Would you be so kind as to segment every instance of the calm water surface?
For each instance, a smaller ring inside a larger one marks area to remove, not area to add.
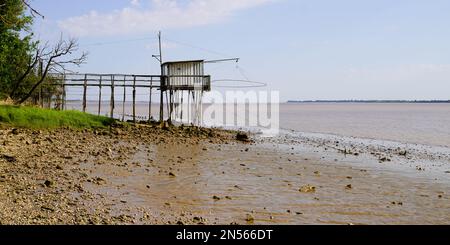
[[[450,147],[450,104],[389,104],[378,103],[374,104],[370,103],[316,103],[306,104],[284,104],[280,106],[280,124],[282,128],[305,132],[332,134],[365,138],[388,140],[410,143],[445,146]]]
[[[428,145],[450,147],[450,104],[376,103],[289,103],[280,105],[280,128],[302,132],[330,134],[372,139],[396,141],[404,143],[412,143]],[[138,102],[136,114],[148,119],[148,102]],[[118,103],[115,108],[116,117],[121,117],[123,110],[127,115],[131,114],[131,104],[126,102],[124,111],[122,104]],[[97,114],[98,108],[98,103],[88,103],[87,111]],[[103,102],[100,114],[105,115],[109,114],[109,102]],[[159,106],[155,103],[152,107],[152,114],[154,118],[158,118]],[[68,108],[81,109],[81,103],[72,102],[68,104]]]

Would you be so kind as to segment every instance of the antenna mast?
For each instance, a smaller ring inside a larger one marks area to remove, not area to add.
[[[163,101],[163,86],[161,86],[165,83],[165,79],[163,76],[163,62],[162,51],[161,36],[161,32],[160,30],[158,34],[159,46],[159,58],[161,71],[160,84],[160,122],[163,122]]]

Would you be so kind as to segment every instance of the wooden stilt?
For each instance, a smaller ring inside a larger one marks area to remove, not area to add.
[[[42,109],[44,107],[43,96],[43,90],[41,85],[40,87],[39,98],[39,102]]]
[[[62,111],[66,110],[66,88],[64,83],[62,86],[62,97],[61,106],[61,110],[64,110]]]
[[[152,108],[151,110],[152,102],[152,89],[153,77],[151,77],[150,80],[149,96],[149,112],[148,121],[150,122],[152,118]]]
[[[136,76],[134,76],[133,81],[133,107],[132,111],[133,109],[133,121],[135,124],[136,120],[136,107],[135,109],[136,105]]]
[[[124,93],[123,96],[122,111],[122,121],[125,121],[125,110],[126,94],[126,76],[124,76],[123,87],[124,91],[122,92]]]
[[[115,99],[114,92],[115,89],[114,88],[115,84],[114,86],[114,75],[112,75],[111,78],[111,91],[110,108],[110,117],[113,118],[114,118]]]
[[[98,114],[100,117],[101,112],[102,96],[102,77],[100,74],[99,81],[99,95],[98,110]]]
[[[87,102],[87,73],[84,78],[83,93],[83,112],[86,112]]]

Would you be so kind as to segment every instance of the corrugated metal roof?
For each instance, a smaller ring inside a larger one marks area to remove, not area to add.
[[[182,63],[202,63],[205,61],[203,60],[186,60],[184,61],[172,61],[163,63],[163,65],[177,64]]]

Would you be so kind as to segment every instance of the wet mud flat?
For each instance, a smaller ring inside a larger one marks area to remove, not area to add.
[[[397,163],[394,157],[390,162],[382,162],[371,154],[344,154],[337,149],[329,149],[325,146],[289,139],[274,140],[258,139],[253,142],[236,141],[236,133],[214,129],[176,128],[166,130],[156,127],[132,126],[100,131],[76,131],[68,129],[42,131],[6,128],[0,131],[0,223],[5,224],[446,224],[450,223],[450,177],[444,174],[436,176],[414,169],[388,167]]]

